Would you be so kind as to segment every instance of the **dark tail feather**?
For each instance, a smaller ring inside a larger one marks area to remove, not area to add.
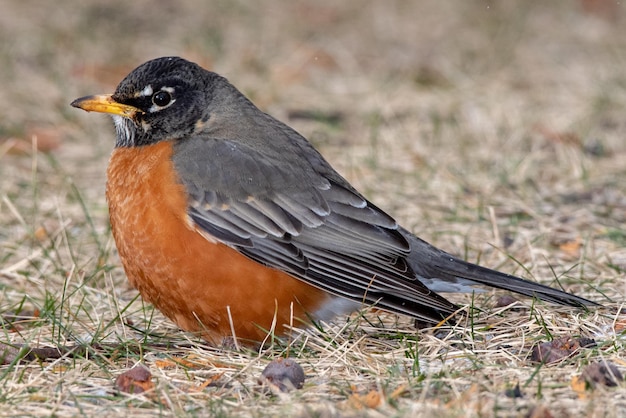
[[[438,249],[405,230],[401,228],[400,231],[411,244],[411,252],[408,258],[408,262],[417,275],[428,279],[435,278],[452,283],[458,282],[462,278],[474,285],[482,285],[506,290],[547,301],[563,305],[582,307],[591,306],[600,304],[581,297],[547,286],[466,262]]]

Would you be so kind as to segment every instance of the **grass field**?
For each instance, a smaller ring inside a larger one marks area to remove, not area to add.
[[[626,372],[626,316],[621,312],[626,286],[626,20],[625,5],[607,0],[571,2],[513,1],[342,1],[156,1],[47,2],[3,0],[0,5],[0,264],[0,416],[284,416],[617,417],[626,415],[626,385],[585,384],[579,378],[590,364],[607,362]],[[371,310],[308,330],[295,330],[292,338],[258,350],[214,348],[181,331],[141,299],[126,281],[110,234],[104,192],[104,173],[115,135],[109,118],[69,108],[69,102],[82,95],[110,92],[131,69],[150,58],[178,54],[226,76],[264,110],[293,126],[312,141],[337,169],[374,202],[423,239],[470,261],[565,289],[606,305],[586,312],[523,299],[502,308],[498,292],[449,297],[466,308],[456,326],[416,332],[409,319]],[[276,392],[258,382],[263,369],[271,360],[290,355],[306,372],[305,388],[287,393]],[[531,361],[532,347],[562,337],[595,339],[595,344],[548,365]],[[142,362],[152,373],[147,393],[129,394],[115,389],[117,377]]]

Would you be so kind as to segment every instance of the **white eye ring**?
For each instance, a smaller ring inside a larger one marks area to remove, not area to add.
[[[172,105],[176,101],[173,96],[174,88],[168,87],[162,87],[159,91],[155,92],[151,95],[152,106],[148,110],[148,112],[153,113],[159,111]]]

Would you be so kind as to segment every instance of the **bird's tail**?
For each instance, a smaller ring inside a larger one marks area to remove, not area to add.
[[[411,252],[408,258],[409,265],[422,280],[427,287],[436,292],[458,291],[465,292],[471,292],[475,286],[487,286],[506,290],[547,301],[563,305],[582,307],[596,305],[597,303],[575,295],[554,288],[480,266],[464,261],[432,246],[401,227],[400,231],[410,243]]]

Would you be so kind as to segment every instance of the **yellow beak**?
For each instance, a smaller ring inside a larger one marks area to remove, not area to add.
[[[86,111],[91,111],[116,115],[128,118],[133,118],[138,113],[143,113],[140,109],[129,105],[118,103],[113,99],[111,94],[105,94],[103,95],[95,95],[83,97],[75,100],[71,103],[71,106],[82,109]]]

